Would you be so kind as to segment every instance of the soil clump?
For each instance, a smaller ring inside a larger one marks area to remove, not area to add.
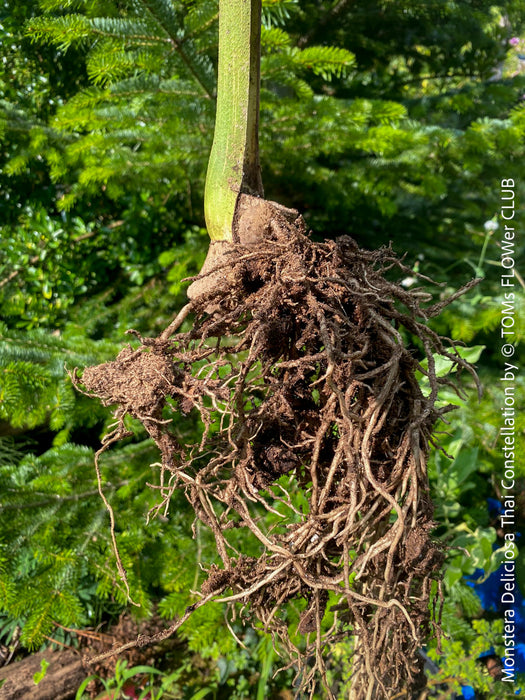
[[[430,330],[428,323],[451,299],[434,302],[422,288],[405,289],[396,279],[414,275],[388,247],[373,252],[360,249],[349,236],[317,244],[308,237],[303,220],[276,213],[258,245],[223,245],[214,265],[210,263],[201,278],[214,277],[189,304],[194,324],[184,333],[174,323],[156,339],[140,338],[139,349],[125,348],[115,361],[85,370],[81,382],[87,392],[98,396],[107,405],[116,404],[116,427],[106,438],[103,449],[127,434],[123,419],[128,414],[140,420],[161,451],[158,511],[167,512],[174,489],[183,489],[198,518],[213,531],[222,566],[211,565],[200,593],[206,599],[229,592],[222,601],[242,603],[241,616],[259,619],[298,668],[297,688],[312,694],[320,678],[328,694],[325,659],[330,644],[349,636],[355,636],[353,677],[356,688],[364,689],[355,698],[388,698],[401,689],[416,688],[422,683],[422,664],[416,651],[439,621],[431,616],[431,598],[439,584],[445,552],[431,534],[434,524],[426,464],[434,426],[451,408],[436,404],[440,386],[456,386],[450,375],[436,376],[435,355],[450,359],[451,370],[470,370],[451,341]],[[179,445],[171,419],[195,413],[203,423],[202,437],[199,444]],[[259,556],[246,556],[237,548],[239,527],[256,539]],[[293,625],[289,603],[303,609]],[[420,377],[427,377],[428,391],[422,392]]]

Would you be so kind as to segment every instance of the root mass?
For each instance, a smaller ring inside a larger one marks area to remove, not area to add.
[[[374,252],[362,250],[348,237],[320,244],[306,236],[303,220],[275,216],[266,237],[256,247],[233,245],[218,260],[217,267],[205,273],[222,284],[209,285],[189,306],[195,321],[187,333],[171,327],[157,339],[143,339],[138,349],[124,348],[115,361],[85,370],[81,381],[87,392],[98,396],[106,405],[116,404],[116,427],[106,438],[103,450],[127,433],[123,423],[126,413],[140,420],[161,451],[158,510],[167,512],[173,491],[182,487],[197,516],[213,533],[223,566],[211,565],[200,595],[241,605],[240,615],[259,620],[273,635],[280,649],[285,648],[298,671],[297,688],[311,694],[320,681],[332,698],[326,679],[326,659],[330,644],[354,636],[353,698],[388,698],[401,689],[419,687],[423,674],[417,651],[437,622],[431,617],[432,596],[438,588],[445,551],[431,536],[433,522],[426,463],[434,425],[450,408],[436,405],[438,389],[452,380],[435,375],[435,354],[449,358],[454,368],[471,370],[459,356],[452,342],[438,336],[426,324],[447,302],[434,303],[421,289],[408,290],[390,279],[410,273],[388,247]],[[176,412],[185,416],[195,411],[204,425],[200,444],[180,445],[170,422]],[[239,527],[257,539],[259,556],[245,556],[236,546]],[[427,375],[429,391],[423,394],[418,378]],[[301,611],[294,624],[291,604]]]

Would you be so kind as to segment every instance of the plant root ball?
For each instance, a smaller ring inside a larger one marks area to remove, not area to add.
[[[169,358],[162,354],[151,352],[146,353],[134,351],[128,346],[122,350],[114,361],[93,367],[88,367],[83,374],[82,381],[87,391],[98,396],[105,405],[118,404],[134,415],[146,415],[156,413],[163,404],[175,380],[175,376],[180,374],[174,367]]]
[[[183,488],[198,517],[214,534],[223,567],[211,566],[202,595],[229,591],[226,600],[243,602],[243,615],[260,621],[295,660],[299,690],[312,692],[319,679],[332,698],[326,679],[326,648],[349,635],[354,638],[353,697],[364,699],[372,686],[374,698],[388,698],[400,690],[420,686],[422,666],[416,652],[432,629],[431,596],[439,581],[445,552],[431,537],[433,523],[426,464],[434,424],[449,409],[435,406],[439,387],[450,382],[449,377],[436,377],[434,355],[449,357],[454,368],[470,370],[453,345],[430,330],[426,322],[446,305],[444,300],[432,305],[430,296],[420,289],[406,290],[395,279],[412,274],[388,247],[374,252],[363,250],[349,237],[317,244],[306,235],[304,221],[274,212],[265,237],[258,244],[222,246],[220,255],[201,277],[213,276],[214,284],[201,284],[190,305],[195,318],[191,330],[144,341],[137,351],[124,350],[115,362],[86,370],[82,380],[87,390],[108,403],[116,403],[120,424],[126,412],[141,419],[162,453],[160,508],[167,508],[174,488]],[[177,413],[197,416],[204,425],[200,442],[178,447],[173,426]],[[239,552],[239,529],[251,536],[257,556],[247,557]],[[422,392],[419,379],[426,375],[428,391]]]

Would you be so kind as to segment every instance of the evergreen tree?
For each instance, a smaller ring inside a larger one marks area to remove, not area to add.
[[[151,336],[166,326],[185,296],[180,280],[197,272],[204,255],[202,192],[214,121],[217,3],[208,1],[138,0],[131,2],[42,0],[39,4],[4,2],[1,21],[0,179],[3,246],[0,252],[0,453],[2,566],[0,577],[3,640],[9,642],[18,626],[23,647],[36,649],[49,637],[64,639],[59,627],[91,625],[115,615],[125,605],[125,592],[118,588],[106,513],[98,493],[92,457],[110,420],[109,412],[73,391],[67,371],[112,358],[130,327]],[[303,210],[316,232],[329,236],[346,231],[370,248],[390,240],[427,274],[435,274],[452,288],[474,273],[486,276],[479,295],[453,305],[438,329],[470,344],[487,345],[499,319],[495,264],[500,254],[485,223],[497,213],[500,178],[515,177],[521,202],[525,194],[519,175],[524,153],[525,82],[516,49],[508,41],[524,32],[521,2],[327,3],[268,0],[263,4],[261,145],[266,196]],[[443,539],[476,552],[473,558],[457,554],[448,567],[445,629],[453,638],[447,672],[465,678],[462,660],[476,637],[492,644],[495,630],[469,624],[479,614],[461,576],[497,568],[496,531],[485,506],[502,463],[494,446],[498,389],[489,388],[480,409],[465,401],[444,442],[453,463],[435,454],[432,465]],[[117,539],[132,588],[146,615],[156,605],[167,618],[181,612],[187,601],[182,591],[195,583],[198,561],[213,561],[213,548],[203,532],[195,549],[183,500],[172,505],[169,522],[143,519],[157,499],[145,486],[157,457],[145,434],[134,424],[135,437],[106,455],[102,464],[103,486],[117,516]],[[196,617],[181,633],[204,654],[232,653],[235,644],[226,632],[217,643],[220,609]],[[481,372],[489,379],[497,370],[490,350],[481,356]],[[523,586],[525,568],[520,554],[519,576]]]

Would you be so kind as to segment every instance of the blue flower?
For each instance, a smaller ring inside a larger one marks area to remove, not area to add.
[[[486,580],[481,583],[475,582],[484,576],[484,571],[481,569],[477,569],[471,576],[465,577],[467,584],[472,587],[480,599],[481,604],[484,610],[498,612],[501,608],[501,583],[499,570],[491,574]]]
[[[520,674],[525,673],[525,642],[517,642],[515,649],[515,667],[516,673]],[[517,636],[518,639],[525,636],[525,631],[522,625],[521,629],[518,629]]]
[[[490,517],[496,517],[502,514],[503,510],[502,503],[498,500],[490,497],[486,499],[489,513]]]

